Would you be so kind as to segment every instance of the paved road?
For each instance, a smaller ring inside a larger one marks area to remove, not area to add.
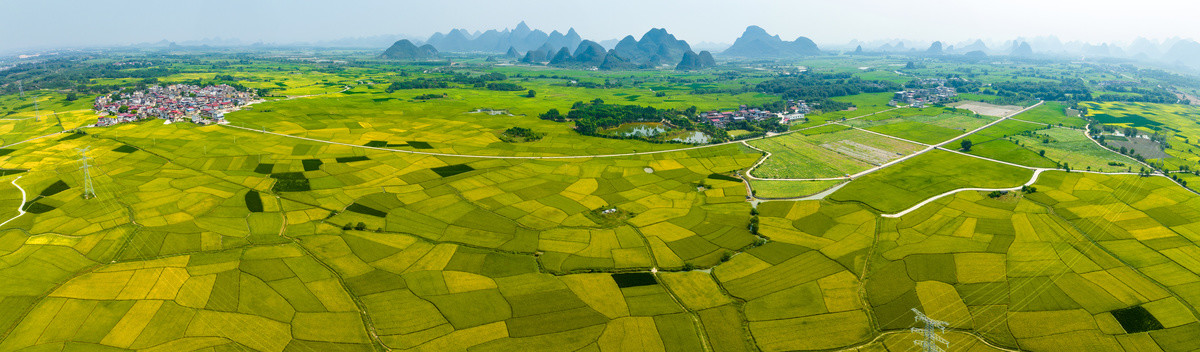
[[[922,150],[894,160],[892,161],[850,176],[853,180],[887,167],[904,161],[941,147],[954,141],[968,136],[1006,120],[1010,117],[1024,112],[1041,105],[1045,102],[1040,100],[1038,103],[1009,115],[998,119],[992,122],[956,137],[937,144],[931,145]]]
[[[36,140],[52,136],[66,132],[67,131],[59,131],[61,132],[56,132],[49,134],[32,138],[17,142],[2,146],[0,146],[0,149],[5,148],[6,148],[17,145]]]
[[[0,229],[6,224],[18,218],[26,213],[23,209],[24,205],[27,200],[27,196],[25,191],[22,187],[18,185],[16,181],[24,176],[18,176],[10,182],[21,191],[22,197],[21,203],[17,206],[18,215],[14,216],[14,217],[7,220],[0,224]]]

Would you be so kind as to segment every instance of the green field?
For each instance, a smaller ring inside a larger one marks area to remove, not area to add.
[[[986,161],[939,150],[935,150],[867,175],[853,181],[830,196],[832,200],[860,202],[885,213],[898,212],[912,206],[925,199],[954,189],[971,187],[982,188],[1003,188],[1016,187],[1028,181],[1032,175],[1032,171],[1011,166]]]
[[[843,130],[839,131],[808,136],[801,133],[795,133],[776,137],[754,140],[749,144],[772,154],[760,166],[750,171],[755,177],[770,178],[822,178],[841,177],[868,169],[873,166],[882,164],[921,149],[919,145],[857,130]]]
[[[1080,118],[1067,116],[1064,110],[1070,107],[1062,103],[1061,102],[1044,102],[1042,105],[1024,112],[1015,118],[1023,120],[1036,122],[1071,128],[1082,128],[1088,123]]]
[[[761,198],[788,198],[808,196],[828,189],[844,182],[839,180],[823,181],[782,181],[760,180],[752,180],[750,183],[756,197]]]

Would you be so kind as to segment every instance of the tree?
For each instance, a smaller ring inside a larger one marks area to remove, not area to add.
[[[972,145],[973,147],[973,143],[972,141],[968,139],[963,139],[960,144],[962,151],[966,152],[970,152]]]
[[[65,100],[68,101],[73,101],[77,100],[77,93],[74,92],[70,92],[66,95]]]
[[[526,95],[526,97],[531,98],[536,97],[536,91],[534,90],[529,90]]]
[[[539,118],[546,120],[556,121],[561,122],[566,120],[557,109],[552,108],[545,113],[539,115]]]
[[[1045,156],[1045,150],[1039,150],[1039,155],[1043,157]]]

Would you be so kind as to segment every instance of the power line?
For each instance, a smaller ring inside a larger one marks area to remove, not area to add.
[[[924,328],[918,328],[914,327],[909,330],[915,333],[922,333],[923,339],[913,341],[915,345],[920,346],[924,352],[945,352],[938,344],[945,344],[948,348],[950,342],[937,335],[938,331],[944,333],[948,323],[932,319],[928,317],[914,307],[912,310],[916,315],[915,322],[926,324]]]

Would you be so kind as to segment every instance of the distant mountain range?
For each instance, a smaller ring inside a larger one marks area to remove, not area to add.
[[[640,40],[628,35],[615,44],[612,50],[606,50],[601,44],[588,40],[581,41],[573,51],[566,47],[555,47],[549,43],[526,53],[520,61],[526,63],[546,63],[553,66],[575,66],[596,67],[602,69],[622,69],[655,67],[665,65],[677,65],[688,52],[696,55],[685,41],[679,40],[664,29],[650,29]]]
[[[467,52],[506,53],[510,48],[522,53],[544,47],[552,48],[556,51],[562,47],[572,48],[577,47],[582,41],[580,35],[572,28],[564,34],[556,30],[547,33],[539,29],[531,29],[523,20],[514,29],[494,30],[471,33],[463,29],[454,29],[445,34],[439,32],[432,35],[425,43],[443,52]]]
[[[464,29],[454,29],[445,33],[435,33],[423,42],[416,40],[398,40],[381,57],[404,59],[420,59],[436,57],[438,53],[491,53],[515,61],[563,66],[582,66],[606,69],[659,67],[673,65],[682,69],[694,69],[716,65],[706,60],[723,47],[716,57],[762,59],[800,57],[842,52],[857,55],[901,54],[906,55],[964,55],[976,58],[991,56],[1087,58],[1111,57],[1200,69],[1200,43],[1193,40],[1176,38],[1160,41],[1138,38],[1128,45],[1096,44],[1074,41],[1065,43],[1052,35],[992,42],[976,39],[951,44],[943,41],[924,42],[899,39],[879,40],[867,42],[855,40],[845,45],[832,45],[833,52],[823,52],[815,42],[803,36],[789,42],[757,26],[749,26],[732,45],[705,43],[693,46],[660,28],[651,29],[639,39],[627,36],[619,40],[587,41],[571,27],[566,32],[531,29],[524,21],[510,29],[469,32]],[[328,41],[319,44],[334,46],[349,46],[394,39],[398,37],[377,36]]]
[[[754,58],[775,58],[818,55],[822,53],[815,43],[808,38],[802,36],[793,41],[784,41],[777,35],[772,36],[759,26],[749,26],[731,47],[720,53],[724,56]]]
[[[946,46],[939,52],[930,43],[928,51],[917,49],[923,46],[922,42],[895,39],[866,42],[854,40],[845,45],[834,47],[853,54],[958,55],[968,55],[974,57],[984,57],[990,55],[1024,57],[1093,58],[1106,58],[1129,59],[1176,66],[1189,66],[1193,69],[1200,69],[1200,43],[1189,39],[1174,38],[1161,41],[1154,41],[1140,37],[1125,45],[1106,43],[1095,44],[1078,41],[1063,42],[1054,36],[1041,36],[1030,38],[1017,38],[1009,41],[986,43],[980,39],[966,41]]]
[[[414,44],[405,38],[396,42],[382,53],[379,57],[390,59],[401,59],[405,60],[422,59],[426,59],[433,58],[438,56],[438,50],[432,46],[428,44],[423,45],[419,47]]]

